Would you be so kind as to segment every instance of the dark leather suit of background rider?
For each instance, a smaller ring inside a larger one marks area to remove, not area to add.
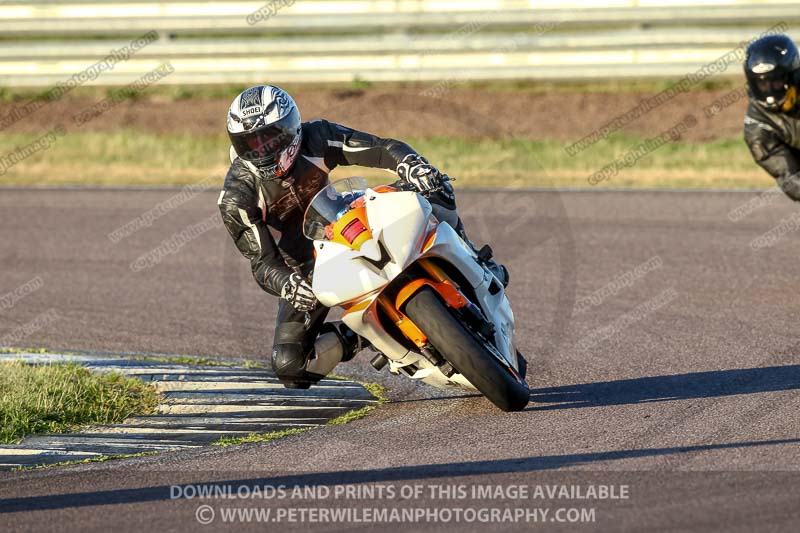
[[[800,55],[795,44],[786,35],[775,35],[761,38],[749,46],[744,66],[749,90],[749,105],[744,122],[744,137],[755,161],[773,177],[787,196],[796,201],[800,201],[800,107],[798,103],[798,86],[800,82]]]

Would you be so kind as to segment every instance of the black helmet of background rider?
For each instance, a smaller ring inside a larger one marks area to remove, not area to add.
[[[758,105],[771,112],[789,112],[794,108],[797,102],[797,87],[800,82],[800,55],[796,46],[792,40],[785,35],[774,35],[761,38],[753,42],[748,48],[744,67],[747,80],[750,98]]]
[[[281,179],[289,174],[298,156],[301,140],[301,117],[297,106],[291,96],[281,89],[270,85],[260,85],[245,90],[235,98],[229,109],[227,121],[227,131],[235,154],[256,170],[262,179],[269,180]]]

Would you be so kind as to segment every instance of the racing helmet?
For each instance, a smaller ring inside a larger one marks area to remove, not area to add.
[[[238,157],[252,164],[258,171],[261,178],[268,180],[281,179],[290,172],[298,156],[301,142],[301,119],[299,109],[290,95],[280,88],[270,85],[259,85],[247,89],[237,96],[230,106],[227,119],[227,129],[232,147]]]
[[[748,85],[748,91],[750,96],[757,104],[770,111],[778,111],[787,112],[793,109],[797,100],[797,86],[800,81],[800,55],[796,46],[790,38],[785,35],[773,35],[761,38],[755,41],[748,47],[744,67]]]

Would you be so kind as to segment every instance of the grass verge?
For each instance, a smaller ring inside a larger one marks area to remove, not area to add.
[[[70,132],[47,149],[38,152],[9,169],[0,178],[0,185],[44,186],[49,185],[150,186],[222,183],[228,164],[228,141],[225,135],[166,134],[162,135],[130,130],[113,132]],[[477,140],[441,137],[404,139],[444,171],[458,179],[457,187],[589,187],[588,177],[643,142],[643,138],[622,134],[616,134],[572,157],[563,150],[568,143],[555,140],[538,141],[522,139],[507,140],[489,139]],[[595,187],[720,188],[766,188],[772,186],[772,180],[753,162],[750,154],[740,137],[703,143],[675,142],[662,146]],[[332,180],[358,174],[377,182],[388,182],[385,171],[339,166],[331,175]],[[35,140],[33,135],[8,133],[0,137],[0,154],[10,152]]]
[[[133,378],[127,378],[111,373],[97,374],[75,363],[59,363],[43,365],[30,365],[20,361],[0,362],[0,388],[4,393],[0,398],[0,444],[13,444],[28,434],[66,432],[84,424],[108,424],[119,423],[129,416],[152,414],[159,402],[159,396],[154,388]],[[359,383],[377,399],[377,403],[347,412],[327,422],[326,425],[343,425],[364,417],[379,405],[388,401],[385,388],[377,383]],[[262,434],[252,433],[244,437],[222,438],[211,445],[224,446],[265,442],[308,431],[316,427],[303,427]],[[238,363],[186,356],[167,357],[135,356],[134,360],[142,360],[190,364],[224,366],[244,365],[249,368],[265,368],[259,363],[248,361]],[[93,463],[152,455],[162,452],[145,452],[136,454],[112,455],[26,467],[18,467],[18,471]],[[53,353],[45,349],[2,348],[0,353]],[[345,376],[331,374],[328,379],[351,380]]]
[[[94,373],[75,363],[62,363],[42,365],[29,365],[18,361],[0,362],[0,443],[11,444],[27,435],[37,433],[64,433],[86,424],[110,424],[119,423],[130,416],[153,413],[159,402],[159,396],[154,388],[136,379],[124,377],[113,373]]]

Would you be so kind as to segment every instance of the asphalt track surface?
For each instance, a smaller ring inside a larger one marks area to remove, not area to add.
[[[21,531],[374,530],[659,530],[792,531],[800,521],[800,400],[800,342],[797,279],[800,244],[795,205],[779,196],[735,223],[728,213],[756,197],[754,193],[580,192],[459,193],[460,208],[474,241],[489,241],[513,274],[510,292],[518,323],[518,343],[530,360],[531,405],[523,413],[502,414],[481,397],[443,392],[372,370],[365,355],[341,367],[338,372],[385,384],[392,400],[366,418],[344,426],[328,427],[264,444],[182,451],[129,460],[0,475],[0,530]],[[11,334],[19,346],[266,358],[276,302],[259,291],[223,229],[215,226],[150,268],[135,273],[129,265],[164,240],[215,213],[216,193],[202,193],[115,245],[107,234],[177,193],[173,191],[40,191],[0,190],[0,296],[40,275],[43,287],[0,312],[0,338]],[[339,507],[551,509],[545,522],[457,523],[453,522],[407,523],[299,523],[295,523],[220,522],[223,506],[272,509]],[[560,485],[627,485],[628,499],[555,500],[471,498],[473,486]],[[329,497],[208,500],[173,498],[176,484],[206,484],[219,481],[247,494],[257,487],[307,485],[331,489]],[[347,483],[412,491],[401,497],[333,497],[335,486]],[[574,311],[577,302],[648,261],[657,267],[610,291],[587,309]],[[594,523],[553,523],[558,508],[594,508]],[[785,233],[773,246],[754,249],[752,241],[785,220]],[[197,506],[210,504],[216,516],[210,526],[197,524]],[[19,329],[53,308],[57,318],[21,334]],[[447,499],[439,487],[466,486],[467,499]]]

